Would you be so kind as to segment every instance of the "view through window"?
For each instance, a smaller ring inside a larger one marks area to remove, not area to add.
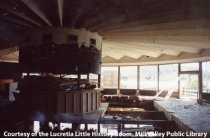
[[[117,67],[119,66],[102,67],[101,72],[101,84],[102,88],[112,88],[117,89],[118,87],[118,81],[120,81],[120,89],[137,89],[137,83],[139,83],[139,86],[141,90],[158,90],[158,83],[159,85],[159,90],[162,91],[166,90],[167,92],[171,91],[172,92],[178,92],[178,89],[180,90],[180,96],[188,96],[197,97],[198,93],[198,76],[199,64],[200,63],[197,62],[193,63],[181,63],[180,65],[181,69],[180,71],[180,75],[178,78],[178,64],[171,64],[159,65],[159,81],[158,78],[158,65],[139,66],[139,69],[137,68],[138,66],[123,66]],[[202,75],[203,93],[210,93],[210,61],[206,61],[208,62],[202,62]],[[118,68],[120,69],[120,76],[118,76]],[[180,87],[178,88],[178,83],[180,80]],[[139,77],[139,81],[138,81],[137,77]],[[139,76],[136,75],[138,74],[139,70],[139,72]]]
[[[104,88],[118,88],[118,67],[102,67],[101,70],[101,87]]]
[[[157,66],[140,66],[140,89],[149,90],[157,90],[158,88],[158,70]]]
[[[159,89],[160,91],[164,91],[164,90],[168,92],[178,92],[178,64],[170,64],[166,65],[160,65],[159,68]]]
[[[120,88],[127,89],[137,89],[137,66],[121,66],[120,69]]]
[[[180,96],[181,98],[190,99],[197,99],[198,97],[198,84],[199,86],[198,77],[199,63],[197,62],[193,63],[183,63],[179,65],[181,65],[180,84]],[[189,71],[187,72],[184,71]]]
[[[203,93],[210,93],[210,62],[209,61],[207,62],[203,62],[202,65],[202,72],[203,78],[202,76],[203,80]]]
[[[199,69],[199,65],[197,61],[196,63],[182,63],[181,66],[181,71],[197,71]]]

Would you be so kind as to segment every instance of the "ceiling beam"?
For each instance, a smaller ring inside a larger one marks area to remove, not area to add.
[[[87,12],[91,11],[91,7],[90,2],[89,2],[85,0],[85,2],[84,0],[81,4],[80,2],[80,7],[78,7],[78,8],[71,20],[72,20],[70,25],[71,27],[75,27],[77,23],[80,19],[81,18],[85,15],[83,14],[89,13]]]
[[[15,23],[10,22],[5,20],[1,20],[0,23],[1,25],[6,27],[7,28],[13,29],[16,30],[22,29],[26,29],[26,27]]]
[[[42,25],[38,22],[30,18],[23,13],[19,12],[13,8],[10,7],[6,5],[1,4],[0,7],[2,9],[10,13],[11,14],[12,14],[21,18],[39,27],[42,27]]]
[[[203,8],[202,5],[198,7],[198,4],[197,6],[191,7],[184,9],[182,9],[174,11],[167,12],[167,13],[154,16],[148,17],[149,18],[144,18],[132,20],[132,22],[121,22],[120,24],[133,24],[135,27],[134,23],[140,25],[156,24],[165,23],[173,22],[177,21],[199,19],[209,17],[210,10],[208,9],[210,8],[206,8],[207,6]],[[108,29],[117,27],[119,24],[119,22],[117,23],[115,23],[111,20],[107,21],[109,22],[105,22],[102,24],[95,26],[94,26],[90,29],[96,31],[106,30]],[[196,11],[198,13],[194,14],[192,13],[192,11]],[[138,16],[137,14],[136,16]],[[189,12],[186,12],[187,11]],[[203,14],[204,13],[206,14]]]
[[[44,21],[51,27],[52,27],[52,24],[43,12],[38,4],[33,0],[20,0],[26,5],[36,14]]]
[[[63,25],[63,12],[64,4],[64,0],[57,0],[58,5],[58,9],[60,22],[61,28]]]
[[[8,54],[18,51],[18,47],[11,47],[13,48],[9,48],[1,50],[0,51],[0,56],[1,60],[4,60]]]
[[[32,28],[33,26],[27,22],[17,18],[12,17],[9,15],[4,15],[0,14],[0,18],[6,21],[17,24],[24,26],[28,28]]]
[[[4,59],[0,59],[0,61],[9,62],[18,62],[19,60],[19,51],[14,51],[16,52],[13,52],[5,56]]]

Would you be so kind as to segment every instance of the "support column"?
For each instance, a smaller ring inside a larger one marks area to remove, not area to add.
[[[118,84],[117,95],[120,95],[120,66],[118,66]]]
[[[202,62],[199,62],[199,66],[198,77],[199,84],[198,89],[199,87],[198,92],[198,103],[201,104],[203,103],[202,95],[203,87],[202,89],[203,84],[202,79]]]

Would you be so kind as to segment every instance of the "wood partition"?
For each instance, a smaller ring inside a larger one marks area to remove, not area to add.
[[[100,100],[99,101],[100,96],[100,92],[97,90],[84,90],[82,91],[61,92],[58,92],[57,95],[56,99],[57,101],[57,112],[70,113],[84,113],[94,111],[98,109],[99,108]]]
[[[20,97],[25,104],[22,106],[27,107],[27,109],[36,110],[47,113],[67,113],[74,114],[86,113],[98,110],[100,105],[100,91],[98,90],[81,90],[79,91],[58,91],[55,93],[30,93],[29,95],[25,95]]]

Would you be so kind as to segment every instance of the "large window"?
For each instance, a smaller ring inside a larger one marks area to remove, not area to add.
[[[203,80],[203,93],[210,93],[210,61],[206,62],[203,62],[202,65],[202,72],[203,78],[202,76]]]
[[[178,64],[169,64],[167,65],[160,65],[159,68],[159,89],[160,91],[167,90],[165,91],[170,91],[174,92],[175,90],[177,93],[178,89]]]
[[[101,87],[104,88],[118,88],[118,67],[102,67],[101,70]]]
[[[120,69],[120,88],[123,89],[137,89],[137,66],[121,66]]]
[[[153,90],[157,90],[158,88],[158,73],[157,66],[140,66],[140,89]]]
[[[178,92],[178,90],[180,90],[180,94],[183,95],[191,95],[196,97],[196,96],[198,92],[198,83],[199,64],[200,63],[197,62],[193,63],[181,63],[180,66],[180,73],[178,69],[178,64],[153,65],[139,66],[139,70],[138,71],[138,66],[122,66],[102,67],[101,72],[101,86],[102,88],[106,88],[117,89],[119,83],[119,88],[122,89],[138,89],[138,83],[139,85],[139,89],[142,90],[152,90],[157,91],[159,87],[159,91]],[[202,73],[203,77],[202,81],[203,85],[203,92],[206,93],[210,93],[210,61],[206,62],[202,62]],[[178,86],[179,82],[180,80],[180,87]],[[178,74],[180,74],[180,77],[178,77]],[[158,70],[158,65],[159,67],[159,73]],[[120,76],[117,75],[120,74]],[[119,70],[120,72],[117,71]],[[191,92],[190,94],[188,93]]]

